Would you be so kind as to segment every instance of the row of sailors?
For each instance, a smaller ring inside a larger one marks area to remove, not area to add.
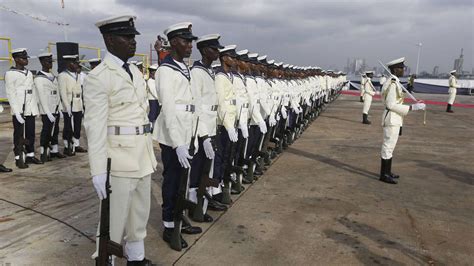
[[[29,163],[36,164],[41,164],[53,158],[66,158],[59,150],[58,143],[59,125],[60,117],[64,118],[63,140],[64,144],[64,153],[69,156],[73,156],[77,152],[87,152],[80,145],[81,127],[84,109],[80,68],[77,55],[67,55],[63,57],[66,62],[66,69],[56,76],[49,72],[53,64],[52,53],[43,53],[38,56],[43,68],[35,74],[26,68],[29,56],[25,47],[11,50],[15,65],[5,73],[5,88],[10,107],[14,129],[14,150],[16,166],[21,169],[27,168]],[[43,123],[40,138],[40,149],[41,159],[35,158],[35,119],[39,114]]]

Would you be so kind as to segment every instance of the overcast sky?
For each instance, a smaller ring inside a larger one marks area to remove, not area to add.
[[[378,58],[385,62],[406,55],[408,65],[415,69],[419,42],[423,43],[419,70],[431,71],[435,65],[440,66],[440,72],[453,69],[453,61],[464,47],[464,70],[470,71],[474,66],[474,0],[400,0],[396,1],[374,0],[347,1],[337,0],[232,0],[159,1],[142,0],[65,0],[65,10],[61,10],[61,0],[0,0],[0,5],[19,11],[54,21],[65,21],[69,23],[68,32],[69,41],[75,41],[87,45],[104,47],[100,33],[94,25],[96,21],[113,15],[126,14],[137,15],[136,27],[143,34],[137,37],[138,47],[137,52],[148,53],[150,43],[154,43],[157,34],[162,34],[166,27],[177,22],[188,21],[193,22],[193,31],[197,36],[212,33],[220,33],[222,44],[237,44],[239,49],[245,49],[262,54],[268,54],[269,58],[297,65],[310,65],[342,70],[346,64],[347,58],[365,58],[370,66],[376,66]],[[0,8],[0,35],[13,38],[13,47],[27,47],[34,56],[51,41],[64,41],[63,29],[57,25],[40,22],[24,16],[10,13]],[[2,56],[6,53],[3,42],[0,47]],[[194,52],[193,58],[200,56]]]

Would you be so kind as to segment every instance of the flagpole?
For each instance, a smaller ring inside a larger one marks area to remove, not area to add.
[[[67,43],[68,39],[67,24],[66,20],[65,7],[64,0],[61,0],[61,4],[63,12],[63,16],[64,26],[63,30],[64,32],[64,39]]]

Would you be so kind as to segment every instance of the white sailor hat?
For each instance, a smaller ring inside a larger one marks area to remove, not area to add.
[[[452,70],[448,73],[452,74],[458,72],[456,70]]]
[[[178,37],[189,40],[197,40],[198,38],[192,34],[192,23],[190,22],[183,22],[172,25],[165,30],[164,29],[164,33],[167,37],[169,41],[170,40],[175,37]]]
[[[141,61],[139,61],[134,64],[137,66],[142,66],[143,64],[143,62]]]
[[[278,67],[283,65],[283,62],[279,62],[274,64],[277,66]]]
[[[235,45],[228,45],[221,49],[219,49],[220,55],[220,56],[224,56],[237,57],[235,50],[237,46]]]
[[[210,34],[202,36],[201,37],[197,39],[196,44],[197,48],[199,49],[207,47],[215,48],[216,49],[220,49],[225,48],[219,42],[219,40],[221,36],[218,34]]]
[[[53,54],[49,52],[44,52],[46,53],[42,53],[37,56],[38,58],[51,57],[53,56]]]
[[[131,63],[129,64],[133,64],[136,65],[138,61],[134,60],[133,60],[129,62]]]
[[[387,63],[386,62],[387,67],[391,67],[401,64],[399,65],[403,66],[405,61],[405,57],[402,57],[391,61]]]
[[[240,56],[245,55],[247,55],[249,51],[247,50],[249,49],[243,49],[245,50],[241,50],[235,53]]]
[[[249,53],[248,49],[243,49],[245,50],[241,50],[237,52],[236,51],[237,57],[238,59],[245,62],[249,62],[250,60],[248,56],[248,51]]]
[[[157,70],[158,66],[158,64],[153,64],[148,67],[150,70]]]
[[[79,57],[79,55],[77,54],[73,54],[75,55],[63,55],[62,58],[64,59],[71,60],[78,59]]]
[[[16,57],[29,58],[28,54],[27,53],[27,49],[25,48],[15,48],[17,49],[12,49],[11,51],[12,57]]]
[[[271,59],[273,60],[268,60],[267,63],[270,64],[274,64],[275,60]]]
[[[256,59],[259,61],[265,60],[267,57],[267,55],[263,55],[261,56],[260,56]]]
[[[93,59],[89,59],[88,62],[91,64],[98,64],[102,61],[101,60],[100,58],[91,58]]]
[[[249,60],[249,62],[254,64],[258,64],[259,63],[258,60],[258,53],[250,53],[248,54]]]
[[[285,64],[284,63],[283,68],[288,68],[289,66],[289,64]]]
[[[373,71],[365,71],[365,74],[373,74],[375,72]]]
[[[134,23],[136,16],[128,15],[121,15],[119,16],[115,16],[104,19],[97,22],[95,24],[99,29],[102,34],[126,35],[141,35],[136,29]]]

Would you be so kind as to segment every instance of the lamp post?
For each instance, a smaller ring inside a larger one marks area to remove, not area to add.
[[[419,63],[420,57],[422,45],[421,41],[420,43],[419,43],[415,45],[419,47],[418,50],[417,62],[416,67],[416,74],[418,77]]]

